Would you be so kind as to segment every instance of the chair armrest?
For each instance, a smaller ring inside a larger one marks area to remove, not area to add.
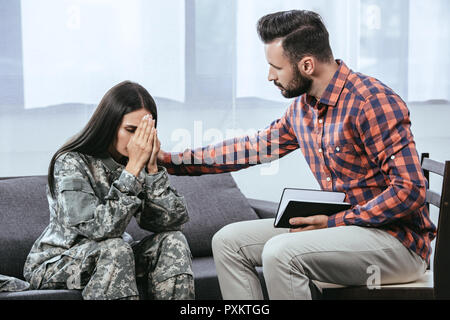
[[[278,208],[278,204],[279,203],[270,201],[255,199],[248,198],[248,200],[250,205],[261,219],[274,218],[275,218]]]

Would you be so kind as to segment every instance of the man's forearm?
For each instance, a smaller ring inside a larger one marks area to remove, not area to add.
[[[252,135],[245,135],[225,140],[216,144],[196,149],[187,149],[183,152],[179,153],[164,153],[164,157],[159,157],[159,161],[160,165],[165,166],[170,174],[181,175],[197,175],[230,172],[240,170],[252,166],[277,160],[282,157],[295,150],[299,147],[295,134],[287,122],[288,115],[271,123],[271,125],[264,129],[259,131]]]
[[[165,167],[170,174],[175,175],[193,175],[191,176],[206,174],[222,173],[235,171],[249,167],[252,164],[246,163],[237,163],[237,161],[212,161],[211,159],[207,159],[203,156],[199,156],[200,151],[194,151],[189,149],[182,153],[164,153],[164,157],[163,160],[159,161],[159,164]]]

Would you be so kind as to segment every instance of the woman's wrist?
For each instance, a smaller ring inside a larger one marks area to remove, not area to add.
[[[142,168],[140,168],[137,166],[129,163],[125,168],[128,172],[132,174],[136,177],[138,177],[139,173],[141,172]]]
[[[147,165],[147,173],[150,174],[156,174],[158,171],[158,167],[155,163],[155,165]]]

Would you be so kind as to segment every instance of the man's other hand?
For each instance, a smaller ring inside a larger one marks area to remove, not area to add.
[[[325,215],[314,215],[316,216],[304,217],[300,217],[292,218],[288,221],[291,225],[300,226],[297,228],[292,228],[291,227],[290,232],[298,232],[310,230],[320,229],[327,228],[328,224],[328,217]]]

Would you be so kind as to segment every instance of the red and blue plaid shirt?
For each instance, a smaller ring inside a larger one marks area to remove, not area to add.
[[[234,171],[280,158],[300,147],[315,177],[323,190],[339,191],[346,193],[346,200],[352,204],[352,208],[329,217],[328,227],[351,225],[384,229],[429,263],[431,251],[430,243],[436,235],[436,229],[431,221],[425,202],[427,182],[423,174],[410,127],[409,111],[404,101],[389,88],[376,79],[352,71],[342,61],[337,60],[339,67],[319,101],[306,93],[296,99],[281,118],[273,122],[266,128],[253,135],[233,138],[220,143],[193,150],[188,149],[181,153],[166,153],[162,164],[167,167],[169,173],[177,175],[198,175]]]

